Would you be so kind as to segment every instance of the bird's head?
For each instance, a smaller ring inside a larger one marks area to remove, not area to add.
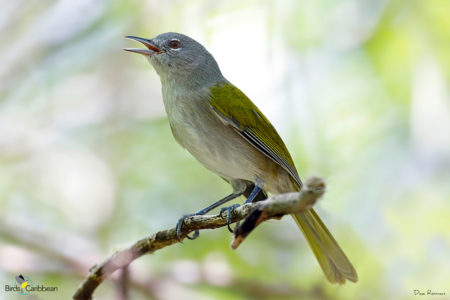
[[[213,56],[199,43],[193,39],[183,34],[171,32],[167,32],[150,39],[133,36],[126,36],[126,38],[134,40],[143,44],[148,49],[126,48],[124,50],[140,54],[146,56],[160,77],[163,83],[168,80],[176,84],[191,83],[203,85],[207,83],[214,83],[219,80],[223,79],[219,68]]]

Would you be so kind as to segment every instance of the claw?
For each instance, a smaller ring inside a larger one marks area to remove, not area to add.
[[[223,212],[226,211],[227,211],[227,215],[226,217],[227,221],[227,225],[228,229],[231,233],[234,233],[230,225],[231,221],[231,211],[240,206],[239,204],[234,204],[234,205],[227,207],[222,208],[220,211],[220,216],[222,216]]]
[[[188,235],[186,235],[186,239],[187,238],[190,240],[194,240],[199,237],[200,233],[199,230],[195,230],[194,235],[192,237]]]
[[[183,215],[178,221],[176,226],[176,230],[177,238],[179,242],[182,242],[181,235],[182,235],[181,231],[181,227],[185,219],[189,217],[197,215],[198,214],[186,214],[188,215]],[[186,235],[186,238],[190,239],[188,240],[193,240],[199,237],[199,230],[196,230],[193,236]]]

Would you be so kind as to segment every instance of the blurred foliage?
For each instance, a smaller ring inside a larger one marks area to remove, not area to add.
[[[203,232],[198,241],[175,245],[134,262],[130,267],[131,299],[413,299],[414,290],[444,292],[450,298],[450,184],[450,114],[449,91],[450,69],[450,3],[445,0],[413,0],[277,1],[273,0],[231,1],[182,1],[4,0],[0,2],[0,188],[0,284],[13,284],[18,273],[31,277],[35,283],[59,286],[59,293],[37,294],[42,299],[69,299],[88,268],[112,253],[155,231],[173,226],[180,215],[195,211],[229,193],[230,189],[221,179],[207,171],[173,140],[162,104],[159,79],[144,58],[121,51],[133,42],[121,38],[128,34],[149,37],[168,31],[180,31],[202,42],[216,58],[226,77],[252,98],[280,132],[292,154],[302,177],[318,175],[326,179],[329,188],[318,210],[357,269],[361,281],[340,287],[328,284],[304,239],[289,218],[263,225],[236,252],[229,249],[230,235],[226,229]],[[96,299],[115,298],[114,281],[108,281],[96,291]],[[0,299],[23,298],[1,291]]]

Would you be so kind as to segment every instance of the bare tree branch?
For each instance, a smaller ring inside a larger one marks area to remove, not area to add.
[[[236,234],[232,246],[235,249],[256,226],[262,222],[272,218],[280,218],[286,214],[298,213],[307,210],[312,207],[315,203],[323,194],[325,190],[325,185],[322,179],[318,178],[310,178],[300,192],[281,194],[270,197],[266,200],[241,206],[233,210],[231,216],[231,221],[236,222],[240,221],[248,217],[244,223],[236,229]],[[152,253],[167,246],[180,242],[177,237],[176,227],[166,230],[160,231],[146,238],[139,240],[135,244],[124,250],[117,252],[100,264],[93,266],[90,270],[90,274],[81,284],[75,293],[72,299],[92,299],[92,295],[95,289],[110,275],[117,270],[126,267],[133,261],[143,255]],[[227,222],[225,216],[218,215],[194,216],[186,218],[182,227],[182,232],[181,241],[188,234],[196,230],[211,229],[227,226]]]

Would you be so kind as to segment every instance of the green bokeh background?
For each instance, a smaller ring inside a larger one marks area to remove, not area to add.
[[[138,260],[130,266],[130,299],[417,299],[414,290],[446,293],[431,299],[450,299],[450,2],[446,0],[242,1],[182,1],[2,0],[0,10],[0,299],[69,299],[91,265],[153,232],[171,227],[182,214],[196,211],[231,191],[221,179],[207,171],[173,140],[162,104],[159,79],[144,57],[123,52],[123,47],[137,47],[134,42],[122,39],[125,34],[152,37],[165,31],[177,31],[192,36],[206,46],[216,58],[225,76],[242,90],[260,107],[282,135],[303,178],[318,174],[327,181],[327,192],[317,209],[357,269],[360,282],[337,287],[327,283],[307,244],[290,218],[269,222],[257,229],[236,252],[230,249],[231,236],[225,228],[203,232],[198,240],[172,246]],[[3,285],[12,285],[18,273],[31,277],[34,283],[59,286],[59,292],[23,296],[4,292]],[[115,280],[108,280],[95,292],[95,299],[116,299]]]

